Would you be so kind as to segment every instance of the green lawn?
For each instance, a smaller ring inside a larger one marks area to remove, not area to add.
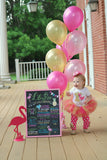
[[[11,78],[12,80],[16,80],[16,74],[14,73],[10,73]]]

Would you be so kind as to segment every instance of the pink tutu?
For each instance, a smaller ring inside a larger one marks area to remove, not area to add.
[[[89,113],[91,113],[96,109],[97,103],[94,99],[90,100],[87,104],[88,105],[86,105],[79,107],[74,104],[72,100],[72,96],[71,99],[67,100],[66,100],[63,102],[64,110],[76,116],[80,117],[89,115]]]

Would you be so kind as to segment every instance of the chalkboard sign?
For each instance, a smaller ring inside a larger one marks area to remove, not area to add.
[[[25,91],[25,97],[27,112],[27,126],[26,124],[27,132],[27,137],[44,137],[57,136],[61,136],[60,116],[59,95],[59,90],[37,90],[31,91],[33,90],[27,90],[29,91]]]

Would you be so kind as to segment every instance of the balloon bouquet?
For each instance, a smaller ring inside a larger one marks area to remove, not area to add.
[[[63,18],[63,22],[59,20],[53,20],[47,24],[46,31],[47,36],[50,40],[56,44],[56,48],[54,48],[48,51],[46,55],[46,62],[48,66],[53,72],[51,72],[48,76],[47,80],[47,84],[49,89],[54,89],[58,88],[60,91],[60,96],[63,101],[63,98],[64,92],[67,87],[68,82],[72,82],[73,78],[73,74],[76,72],[81,72],[79,73],[85,74],[85,67],[84,63],[80,60],[76,59],[72,60],[70,60],[72,57],[80,52],[85,48],[87,40],[86,41],[86,37],[84,33],[78,30],[76,30],[81,24],[83,20],[83,13],[81,9],[75,6],[70,6],[64,11]],[[61,116],[62,115],[63,115],[61,118],[63,124],[65,117],[62,110]],[[62,128],[66,128],[66,125],[62,125]],[[69,30],[69,34],[68,32]]]

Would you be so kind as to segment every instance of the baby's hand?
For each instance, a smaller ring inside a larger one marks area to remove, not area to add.
[[[86,104],[89,102],[88,98],[85,98],[87,99],[83,102]]]
[[[67,96],[71,96],[70,92],[68,90],[66,93]]]
[[[86,105],[92,98],[92,96],[91,95],[87,97],[84,102]]]

